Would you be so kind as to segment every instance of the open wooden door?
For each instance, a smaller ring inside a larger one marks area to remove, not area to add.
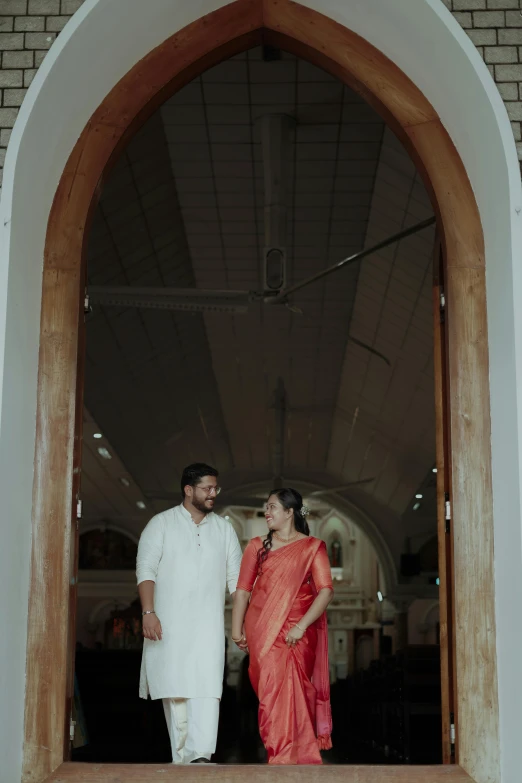
[[[457,722],[455,692],[454,621],[453,539],[451,513],[452,490],[451,483],[451,451],[448,404],[449,396],[449,374],[447,364],[447,317],[444,284],[444,265],[440,241],[436,238],[434,256],[433,293],[434,333],[434,370],[435,392],[436,444],[438,554],[440,633],[441,676],[442,736],[443,764],[457,763]]]
[[[79,522],[81,515],[81,503],[80,496],[83,428],[83,409],[85,354],[86,342],[85,313],[87,309],[86,300],[82,297],[78,322],[77,384],[76,389],[75,429],[73,464],[73,488],[72,509],[70,525],[69,591],[67,657],[65,726],[64,739],[64,760],[70,760],[72,745],[74,738],[74,721],[73,712],[75,684],[76,619],[77,599],[79,543]]]

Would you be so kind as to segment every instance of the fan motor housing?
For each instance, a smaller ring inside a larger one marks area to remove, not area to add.
[[[279,247],[270,247],[264,249],[263,280],[264,291],[278,291],[286,286],[286,249]]]

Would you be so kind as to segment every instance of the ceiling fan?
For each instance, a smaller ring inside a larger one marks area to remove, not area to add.
[[[291,132],[295,119],[286,115],[270,114],[259,118],[264,178],[264,247],[261,284],[258,290],[207,290],[192,288],[88,285],[84,307],[88,312],[92,304],[108,306],[200,312],[219,312],[235,314],[247,313],[252,304],[258,302],[269,306],[280,305],[299,315],[301,311],[289,298],[298,291],[390,245],[427,228],[435,223],[435,216],[407,228],[370,247],[353,254],[326,268],[292,285],[287,285],[287,265],[286,242],[288,222],[287,218],[286,163],[291,157]]]

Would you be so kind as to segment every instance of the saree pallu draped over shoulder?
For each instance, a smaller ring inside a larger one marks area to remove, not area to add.
[[[322,764],[319,751],[331,748],[331,716],[326,612],[310,626],[295,647],[288,647],[285,641],[287,633],[306,613],[320,590],[327,587],[332,589],[331,570],[324,542],[311,536],[269,553],[258,575],[257,554],[262,545],[260,537],[252,540],[245,551],[237,588],[252,592],[244,626],[250,654],[249,676],[259,699],[259,730],[271,764]]]

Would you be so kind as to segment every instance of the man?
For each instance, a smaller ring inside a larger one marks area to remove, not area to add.
[[[224,666],[224,605],[226,584],[231,594],[235,593],[242,553],[233,526],[213,512],[215,500],[220,490],[217,483],[218,471],[206,464],[196,463],[185,468],[181,482],[182,504],[153,517],[144,529],[139,542],[137,561],[137,581],[142,606],[144,644],[139,692],[142,698],[162,699],[171,742],[174,763],[208,763],[216,745]]]

